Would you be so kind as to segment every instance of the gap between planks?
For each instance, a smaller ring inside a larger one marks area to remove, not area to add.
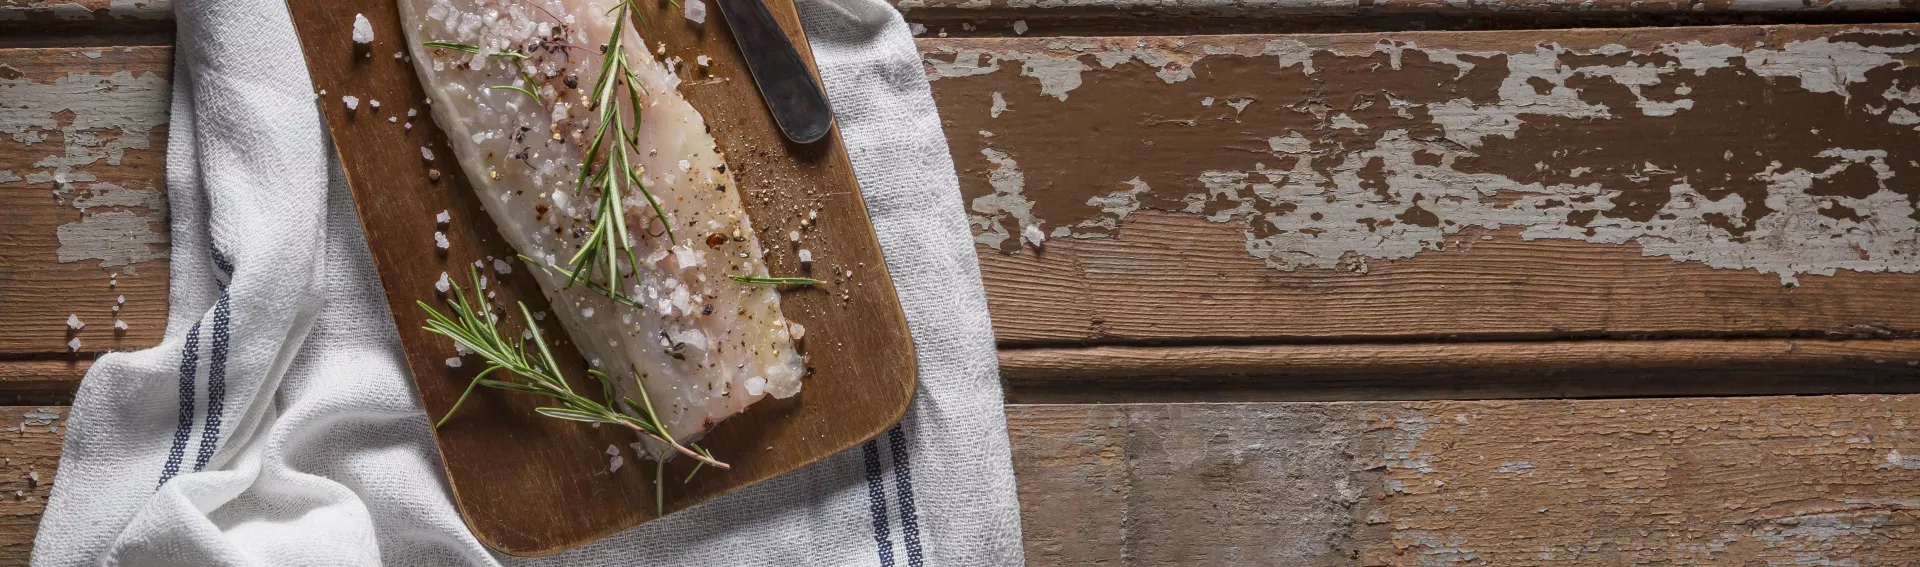
[[[1905,393],[1920,391],[1920,340],[1680,339],[1676,340],[1461,343],[1167,346],[1101,346],[1074,348],[1001,349],[1000,364],[1008,403],[1085,403],[1330,401],[1784,395],[1792,394]]]

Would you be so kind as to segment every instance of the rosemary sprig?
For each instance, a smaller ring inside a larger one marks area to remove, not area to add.
[[[808,286],[822,284],[823,280],[806,277],[765,277],[734,275],[728,275],[729,279],[738,282],[752,284],[783,285]]]
[[[729,465],[714,459],[709,451],[694,444],[682,444],[676,441],[656,413],[635,370],[632,377],[642,399],[638,402],[623,396],[624,410],[614,408],[612,378],[603,372],[590,369],[588,374],[600,382],[606,402],[595,401],[574,391],[558,371],[558,366],[541,332],[523,303],[518,305],[537,351],[529,353],[523,341],[503,338],[498,331],[498,318],[489,309],[478,287],[478,271],[469,268],[475,288],[474,300],[469,302],[460,286],[453,283],[449,301],[452,315],[443,314],[423,301],[417,303],[430,314],[425,330],[448,337],[460,346],[482,357],[487,365],[435,427],[444,424],[476,387],[481,386],[544,396],[559,401],[559,406],[536,408],[538,413],[554,418],[627,427],[640,436],[653,438],[706,465],[728,470]],[[505,371],[505,379],[489,379],[497,371]]]
[[[617,262],[622,255],[626,256],[632,274],[637,275],[639,266],[624,211],[624,198],[631,191],[638,191],[652,208],[670,242],[676,240],[671,223],[660,202],[647,188],[642,178],[643,169],[633,162],[633,155],[642,151],[638,144],[638,125],[644,87],[628,61],[624,43],[629,17],[634,13],[632,0],[621,0],[608,12],[615,12],[615,26],[604,48],[599,74],[589,93],[586,107],[599,112],[599,122],[584,154],[575,189],[582,194],[590,187],[601,189],[601,199],[593,226],[580,248],[569,260],[568,285],[585,281],[594,273],[604,268],[605,284],[597,290],[611,298],[620,296],[622,276]],[[618,95],[623,83],[626,90],[624,102]],[[631,119],[624,115],[627,109],[635,114]]]

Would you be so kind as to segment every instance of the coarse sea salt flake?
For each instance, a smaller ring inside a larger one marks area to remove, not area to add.
[[[747,392],[751,396],[759,396],[763,394],[767,385],[767,380],[759,376],[754,376],[745,381],[744,386]]]
[[[429,161],[434,160],[434,155],[432,151],[428,147],[422,146],[421,149],[421,154],[424,160]]]
[[[707,56],[703,54],[696,57],[696,61],[698,65],[702,67],[706,67],[710,65],[711,59]]]
[[[458,368],[462,366],[462,360],[457,357],[450,357],[445,360],[446,366],[450,368]]]
[[[698,24],[703,24],[707,15],[707,7],[705,3],[700,0],[686,0],[684,12],[685,18]]]
[[[370,21],[362,14],[356,13],[352,27],[352,40],[358,44],[370,44],[374,39],[374,33],[371,27]]]
[[[380,102],[376,99],[369,99],[369,105],[370,109],[376,110],[380,108]]]
[[[349,95],[341,97],[346,108],[350,111],[356,110],[359,104],[359,98]]]
[[[617,446],[610,444],[606,450],[606,454],[610,456],[617,456],[621,454]]]
[[[78,351],[81,345],[81,341],[78,337],[73,338],[67,343],[69,347],[70,351]]]
[[[434,236],[435,242],[437,247],[442,250],[448,250],[450,247],[450,243],[444,232],[436,232]]]
[[[1045,235],[1037,226],[1029,224],[1023,230],[1022,235],[1027,242],[1036,247],[1042,247],[1046,239]]]
[[[1018,20],[1013,23],[1012,28],[1016,35],[1022,35],[1029,30],[1028,24],[1023,20]]]
[[[78,318],[76,314],[70,314],[67,320],[67,326],[71,329],[77,330],[84,327],[85,323]]]
[[[436,214],[435,220],[437,224],[442,225],[448,224],[450,221],[450,215],[447,210],[443,210]]]
[[[798,254],[799,260],[804,264],[809,264],[813,262],[813,256],[810,250],[806,249],[799,249]]]
[[[435,288],[440,292],[445,293],[450,289],[450,278],[446,272],[442,272],[439,279],[435,284]]]
[[[689,171],[691,168],[691,164],[689,160],[678,160],[677,165],[678,169],[683,172]]]
[[[116,330],[124,331],[128,330],[128,326],[123,320],[115,319],[113,326]]]
[[[417,116],[417,109],[409,108],[406,114],[407,117],[411,118]]]
[[[511,265],[502,259],[493,259],[493,267],[495,272],[501,274],[506,274],[511,273],[512,270]]]

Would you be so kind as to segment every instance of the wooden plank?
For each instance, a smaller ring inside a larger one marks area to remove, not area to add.
[[[1920,52],[1916,25],[1569,30],[1552,36],[1515,32],[1124,38],[920,40],[981,246],[983,269],[999,338],[1014,345],[1128,341],[1249,341],[1838,334],[1902,336],[1920,329],[1920,313],[1903,307],[1920,289],[1914,198],[1920,191],[1919,120],[1920,68],[1902,63]],[[1028,226],[1050,235],[1039,253],[1019,236]]]
[[[0,31],[12,34],[70,34],[78,32],[133,32],[172,31],[172,0],[0,0]]]
[[[131,350],[158,342],[166,316],[168,234],[163,180],[165,125],[169,97],[170,49],[153,47],[91,49],[0,49],[0,135],[0,224],[7,226],[0,243],[0,356],[91,354],[113,350]],[[68,327],[69,315],[77,316],[85,326],[76,332]],[[116,317],[128,326],[124,331],[113,328]],[[78,338],[79,349],[70,348],[69,341]]]
[[[1009,403],[1213,402],[1615,397],[1636,395],[1695,396],[1914,392],[1920,373],[1920,340],[1688,339],[1681,340],[1303,345],[1254,345],[1165,347],[1111,346],[1001,350],[999,360]]]
[[[1177,35],[1389,31],[1524,29],[1790,23],[1820,24],[1910,21],[1917,4],[1909,0],[1828,0],[1817,2],[1712,0],[1704,2],[1677,0],[1510,0],[1491,2],[1449,2],[1422,0],[891,0],[921,37],[1105,36],[1110,35]]]
[[[1150,404],[1008,407],[1029,561],[1049,565],[1431,565],[1824,564],[1903,565],[1920,561],[1920,538],[1913,537],[1920,465],[1912,456],[1920,437],[1908,418],[1920,399],[1880,395],[1801,398],[1389,403]]]
[[[26,565],[44,506],[55,478],[68,408],[62,407],[0,406],[0,441],[0,566]]]
[[[1920,409],[1920,398],[1905,396],[1823,396],[1788,398],[1382,403],[1015,405],[1007,409],[1029,561],[1047,565],[1371,565],[1818,564],[1902,565],[1920,561],[1913,521],[1920,502],[1920,431],[1907,416]],[[59,448],[59,437],[38,426],[2,436],[12,463],[0,465],[0,491],[26,490],[24,462],[42,477],[28,497],[0,501],[0,565],[24,564]],[[33,408],[0,409],[0,422],[11,422]]]

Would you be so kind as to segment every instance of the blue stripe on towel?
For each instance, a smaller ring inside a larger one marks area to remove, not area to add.
[[[923,558],[919,529],[917,525],[917,512],[911,480],[911,473],[905,434],[901,426],[897,425],[888,432],[896,491],[899,499],[900,515],[904,544],[907,555],[907,564],[911,567],[923,567]]]
[[[228,295],[222,294],[214,309],[211,348],[211,357],[208,373],[208,397],[203,429],[193,471],[200,471],[208,464],[215,451],[220,436],[224,404],[226,368],[229,344],[231,315]]]
[[[893,567],[895,563],[886,506],[879,452],[876,440],[869,440],[863,446],[866,477],[869,499],[869,509],[881,567]]]
[[[200,325],[197,321],[190,329],[182,355],[179,374],[179,409],[177,426],[167,460],[165,461],[158,485],[163,485],[177,474],[182,461],[192,425],[195,402],[195,376],[197,372]]]

